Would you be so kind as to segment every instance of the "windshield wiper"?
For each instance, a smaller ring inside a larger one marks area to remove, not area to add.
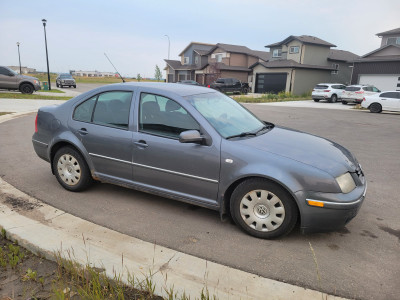
[[[239,137],[252,136],[256,136],[257,134],[258,133],[250,132],[242,132],[242,133],[226,137],[226,139],[229,139]]]

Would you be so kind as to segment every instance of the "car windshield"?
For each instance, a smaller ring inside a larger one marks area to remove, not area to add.
[[[59,76],[61,77],[59,78],[73,78],[72,75],[68,74],[64,74]]]
[[[218,132],[224,138],[232,137],[238,135],[253,134],[253,135],[265,127],[265,124],[250,112],[234,100],[220,93],[208,93],[202,94],[192,95],[184,97],[186,99],[199,111]]]
[[[9,68],[6,68],[14,75],[19,75],[17,72]]]
[[[359,91],[360,89],[360,87],[346,87],[345,91]]]

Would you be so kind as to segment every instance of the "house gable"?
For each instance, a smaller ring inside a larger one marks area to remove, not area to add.
[[[384,56],[389,56],[400,55],[400,45],[386,45],[367,54],[361,57],[364,58],[368,58]]]

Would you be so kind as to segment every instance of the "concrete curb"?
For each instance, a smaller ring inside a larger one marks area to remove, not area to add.
[[[111,277],[118,273],[126,283],[132,273],[136,280],[141,281],[150,276],[156,287],[156,294],[166,297],[166,291],[173,286],[179,297],[184,293],[192,299],[200,298],[201,293],[206,287],[210,294],[220,299],[305,299],[344,299],[316,291],[276,281],[212,262],[167,248],[146,242],[117,232],[76,217],[42,202],[18,190],[0,178],[0,227],[5,229],[9,238],[17,240],[19,244],[33,252],[52,260],[56,252],[67,258],[71,257],[79,263],[104,268],[107,275]],[[0,118],[0,123],[26,114],[9,114]]]

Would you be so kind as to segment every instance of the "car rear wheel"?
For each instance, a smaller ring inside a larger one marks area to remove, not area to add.
[[[370,112],[373,113],[380,113],[382,110],[382,108],[381,104],[377,103],[372,103],[369,108]]]
[[[33,86],[32,85],[28,83],[25,83],[20,86],[20,92],[24,94],[32,94],[34,90]]]
[[[330,99],[329,102],[333,103],[337,102],[337,95],[333,94]]]
[[[343,101],[343,99],[341,103],[344,105],[347,105],[347,101]]]
[[[90,174],[89,168],[80,153],[73,148],[68,146],[62,148],[57,151],[53,160],[53,169],[56,177],[59,183],[66,189],[70,191],[77,192],[82,191],[89,187],[92,184],[93,180]]]
[[[319,102],[321,100],[319,99],[312,99],[316,102]]]
[[[277,184],[260,178],[255,178],[244,181],[238,185],[231,196],[230,209],[233,220],[246,232],[255,237],[266,239],[276,238],[287,234],[293,229],[297,221],[298,215],[298,210],[296,205],[289,193]]]

